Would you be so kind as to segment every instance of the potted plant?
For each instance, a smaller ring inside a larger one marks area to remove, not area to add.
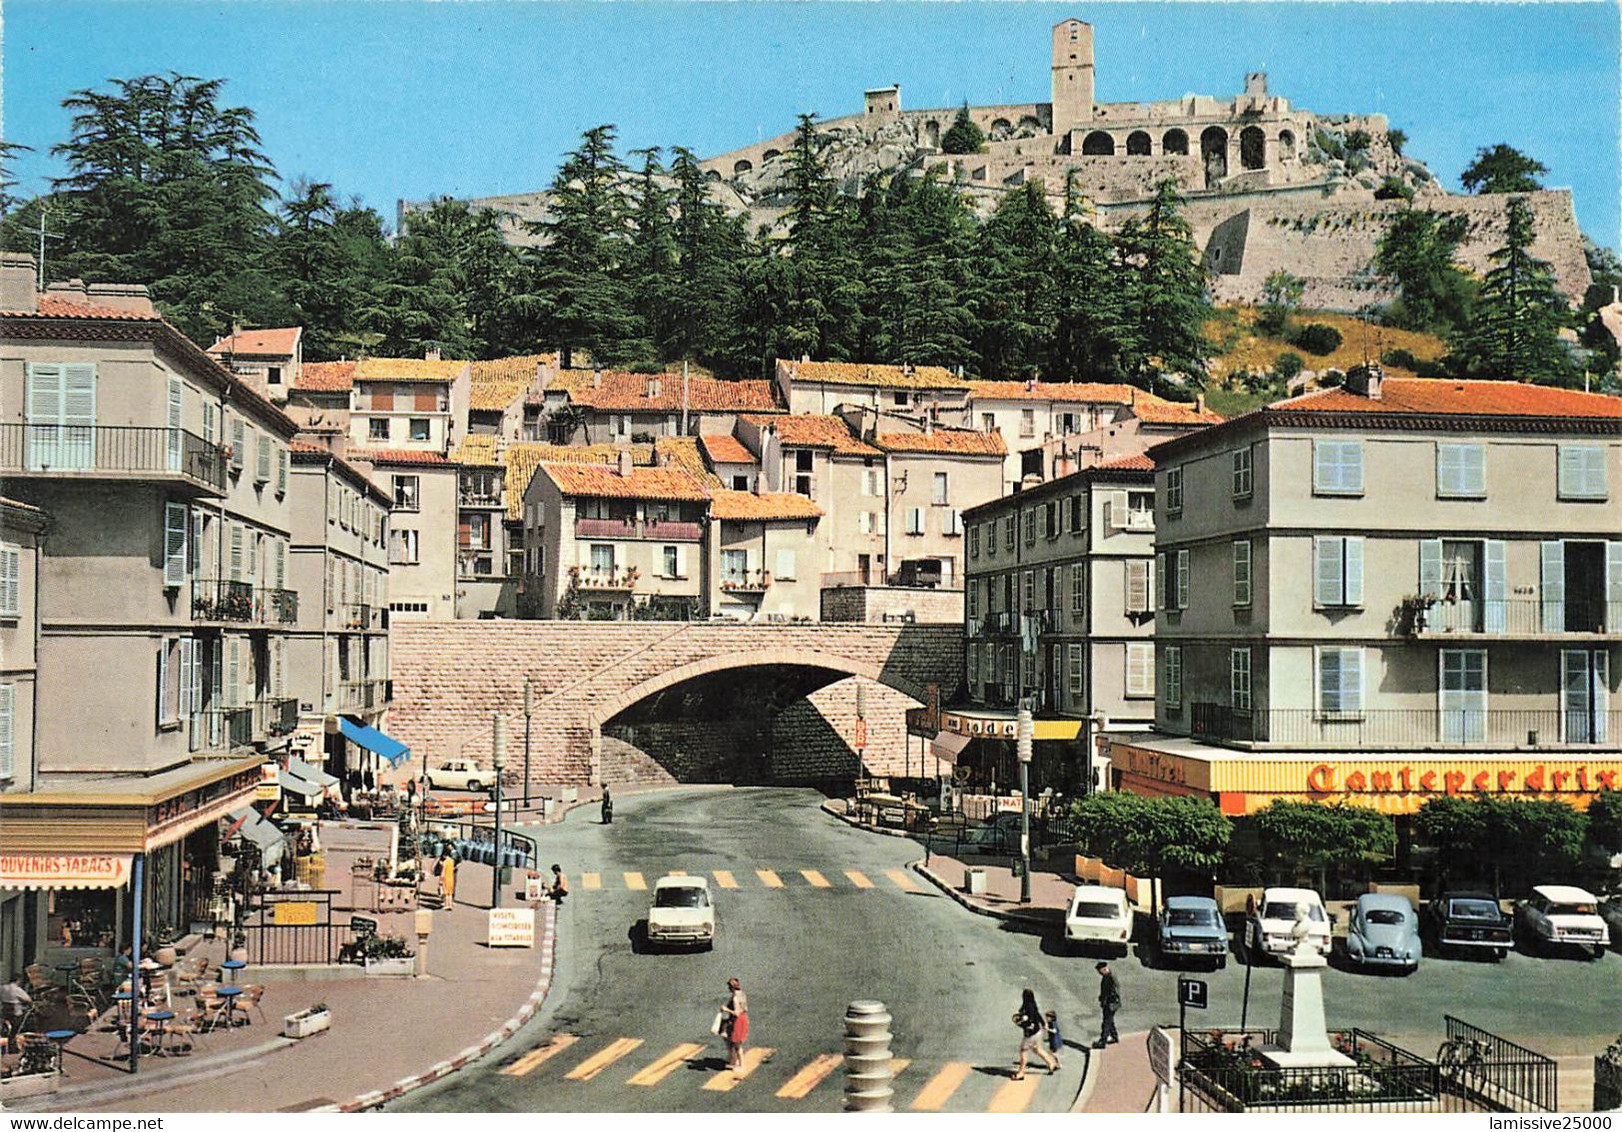
[[[173,924],[164,924],[155,931],[153,938],[156,945],[152,957],[154,961],[166,967],[173,966],[179,957],[175,944],[180,935]]]
[[[367,976],[410,976],[415,974],[414,951],[408,948],[401,937],[387,934],[369,935],[357,941],[352,954],[358,955]]]
[[[247,938],[245,932],[239,928],[231,934],[231,946],[229,954],[229,959],[245,962],[249,959],[246,946]]]
[[[317,1003],[308,1008],[286,1016],[284,1020],[284,1036],[295,1039],[301,1039],[330,1028],[331,1016],[328,1006],[324,1003]]]

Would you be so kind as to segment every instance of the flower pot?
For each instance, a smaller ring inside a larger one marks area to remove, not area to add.
[[[178,957],[177,949],[172,945],[165,945],[155,948],[153,955],[154,961],[165,967],[173,966]]]
[[[248,953],[246,947],[237,947],[230,950],[229,958],[234,961],[248,962]]]
[[[369,959],[364,961],[364,970],[367,977],[412,977],[415,973],[415,956],[406,956],[393,958]]]
[[[312,1011],[304,1010],[285,1017],[283,1035],[290,1038],[301,1039],[330,1028],[331,1015],[329,1010]]]

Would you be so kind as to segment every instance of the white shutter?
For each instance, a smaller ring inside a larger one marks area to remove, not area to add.
[[[1248,540],[1238,540],[1232,543],[1233,605],[1246,608],[1252,604],[1252,543]]]
[[[164,513],[164,581],[165,587],[177,587],[183,584],[187,577],[189,561],[188,529],[189,525],[189,510],[183,503],[166,502]]]
[[[1322,712],[1338,712],[1342,710],[1341,701],[1341,662],[1342,650],[1334,648],[1322,648],[1318,652],[1319,707]]]
[[[1605,607],[1600,631],[1615,634],[1622,631],[1622,541],[1609,541],[1606,548]]]
[[[1501,634],[1507,630],[1507,612],[1506,543],[1498,540],[1489,540],[1484,543],[1483,568],[1483,626],[1485,632]]]
[[[21,550],[17,547],[6,546],[0,548],[0,615],[13,617],[20,616],[21,572]]]
[[[1190,595],[1190,550],[1178,550],[1176,554],[1176,578],[1175,582],[1176,596],[1176,609],[1185,610],[1189,607]]]
[[[230,531],[230,543],[229,580],[237,582],[242,581],[243,571],[244,529],[241,523],[232,521]]]
[[[1344,597],[1344,553],[1346,541],[1339,537],[1320,537],[1314,537],[1315,565],[1315,583],[1314,596],[1315,604],[1321,607],[1342,605]]]
[[[177,707],[178,713],[183,717],[194,716],[200,709],[200,680],[198,642],[192,638],[182,638],[179,643],[179,697]]]
[[[1126,694],[1132,696],[1154,696],[1154,647],[1152,642],[1129,642],[1126,646]]]
[[[1542,542],[1540,549],[1541,617],[1543,632],[1563,632],[1565,625],[1565,571],[1564,542],[1556,540]]]
[[[1605,459],[1606,451],[1605,447],[1585,445],[1561,445],[1558,450],[1557,493],[1560,499],[1605,499],[1607,494]]]
[[[1364,598],[1364,539],[1360,537],[1349,537],[1344,540],[1344,603],[1349,606],[1361,606]]]
[[[1364,653],[1362,648],[1346,648],[1341,650],[1341,691],[1342,711],[1351,712],[1361,712],[1363,705],[1364,665]]]
[[[241,672],[241,638],[230,638],[225,683],[222,695],[222,702],[229,707],[238,706],[241,702],[240,690]]]
[[[1166,567],[1166,555],[1163,551],[1156,554],[1154,561],[1153,578],[1151,586],[1155,593],[1155,607],[1158,611],[1167,609],[1167,587],[1168,573]]]
[[[160,639],[157,649],[155,710],[155,722],[160,727],[172,719],[168,709],[169,655],[169,641]]]
[[[1145,560],[1126,562],[1126,612],[1129,614],[1149,611],[1149,563]],[[1073,612],[1081,613],[1081,589],[1075,576],[1081,569],[1080,565],[1072,566],[1073,574]]]
[[[184,440],[182,432],[183,413],[182,386],[180,379],[171,377],[168,384],[167,423],[168,427],[167,442],[168,469],[172,472],[181,471],[184,449]]]
[[[0,684],[0,779],[15,778],[15,684]]]
[[[63,435],[64,448],[58,451],[60,466],[85,469],[95,468],[96,382],[96,366],[91,363],[63,365],[62,423],[67,428]]]
[[[274,587],[279,590],[286,588],[286,567],[287,545],[285,541],[279,538],[274,543],[275,556]]]
[[[270,439],[265,433],[260,432],[255,434],[256,450],[256,481],[262,484],[270,482],[272,473],[272,453]]]
[[[216,418],[219,409],[214,403],[205,400],[203,406],[203,440],[209,444],[215,444],[217,435]]]
[[[246,421],[239,417],[231,419],[231,467],[240,471],[244,466],[246,456],[245,452],[246,442]]]
[[[1074,563],[1070,568],[1071,611],[1074,616],[1079,617],[1085,613],[1085,571],[1082,563]],[[1148,561],[1138,563],[1141,570],[1143,596],[1135,611],[1148,611]]]
[[[1442,593],[1442,539],[1426,539],[1419,542],[1419,596],[1439,599]]]
[[[795,552],[791,550],[779,549],[776,553],[774,580],[779,581],[796,579],[796,557]],[[678,547],[678,567],[680,558],[680,551]]]
[[[290,456],[288,449],[279,446],[277,450],[277,477],[275,490],[278,495],[283,495],[287,492]]]
[[[1604,743],[1611,741],[1608,734],[1609,690],[1608,651],[1604,649],[1596,649],[1591,654],[1591,661],[1593,668],[1592,684],[1594,733],[1593,742]]]

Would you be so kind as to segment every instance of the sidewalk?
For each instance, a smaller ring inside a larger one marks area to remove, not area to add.
[[[434,913],[426,977],[366,977],[360,968],[349,965],[293,970],[249,969],[241,982],[264,984],[263,1019],[255,1012],[250,1025],[199,1035],[195,1052],[179,1057],[142,1057],[138,1075],[85,1057],[111,1058],[117,1035],[96,1026],[70,1043],[60,1090],[7,1104],[12,1111],[85,1112],[108,1111],[302,1111],[326,1107],[367,1108],[452,1072],[500,1044],[537,1010],[550,986],[556,909],[544,901],[538,914],[535,948],[489,949],[485,941],[492,870],[469,862],[459,869],[455,910]],[[322,1002],[334,1017],[330,1030],[299,1041],[279,1037],[284,1016]],[[378,920],[380,932],[402,935],[415,947],[413,914],[357,910]],[[328,852],[328,886],[347,891],[348,863],[342,850]],[[224,946],[216,942],[210,955],[213,975]],[[522,907],[511,899],[515,881],[504,895],[504,907]]]

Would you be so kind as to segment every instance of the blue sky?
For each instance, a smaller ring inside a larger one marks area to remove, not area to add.
[[[1248,70],[1268,70],[1272,91],[1319,113],[1382,112],[1409,135],[1408,149],[1452,187],[1477,148],[1503,140],[1549,165],[1548,185],[1573,188],[1580,225],[1603,244],[1618,247],[1622,189],[1619,183],[1619,7],[1614,3],[966,3],[608,2],[344,0],[7,0],[4,12],[4,135],[40,150],[19,164],[23,192],[38,192],[61,167],[43,151],[67,135],[68,116],[58,104],[69,91],[155,70],[228,78],[227,101],[255,109],[266,149],[284,179],[323,179],[392,217],[396,198],[498,194],[544,187],[583,129],[605,121],[618,124],[621,148],[684,143],[705,156],[790,129],[802,109],[830,116],[858,111],[862,89],[899,81],[907,107],[1048,100],[1048,27],[1076,14],[1094,24],[1100,101],[1234,94]]]

